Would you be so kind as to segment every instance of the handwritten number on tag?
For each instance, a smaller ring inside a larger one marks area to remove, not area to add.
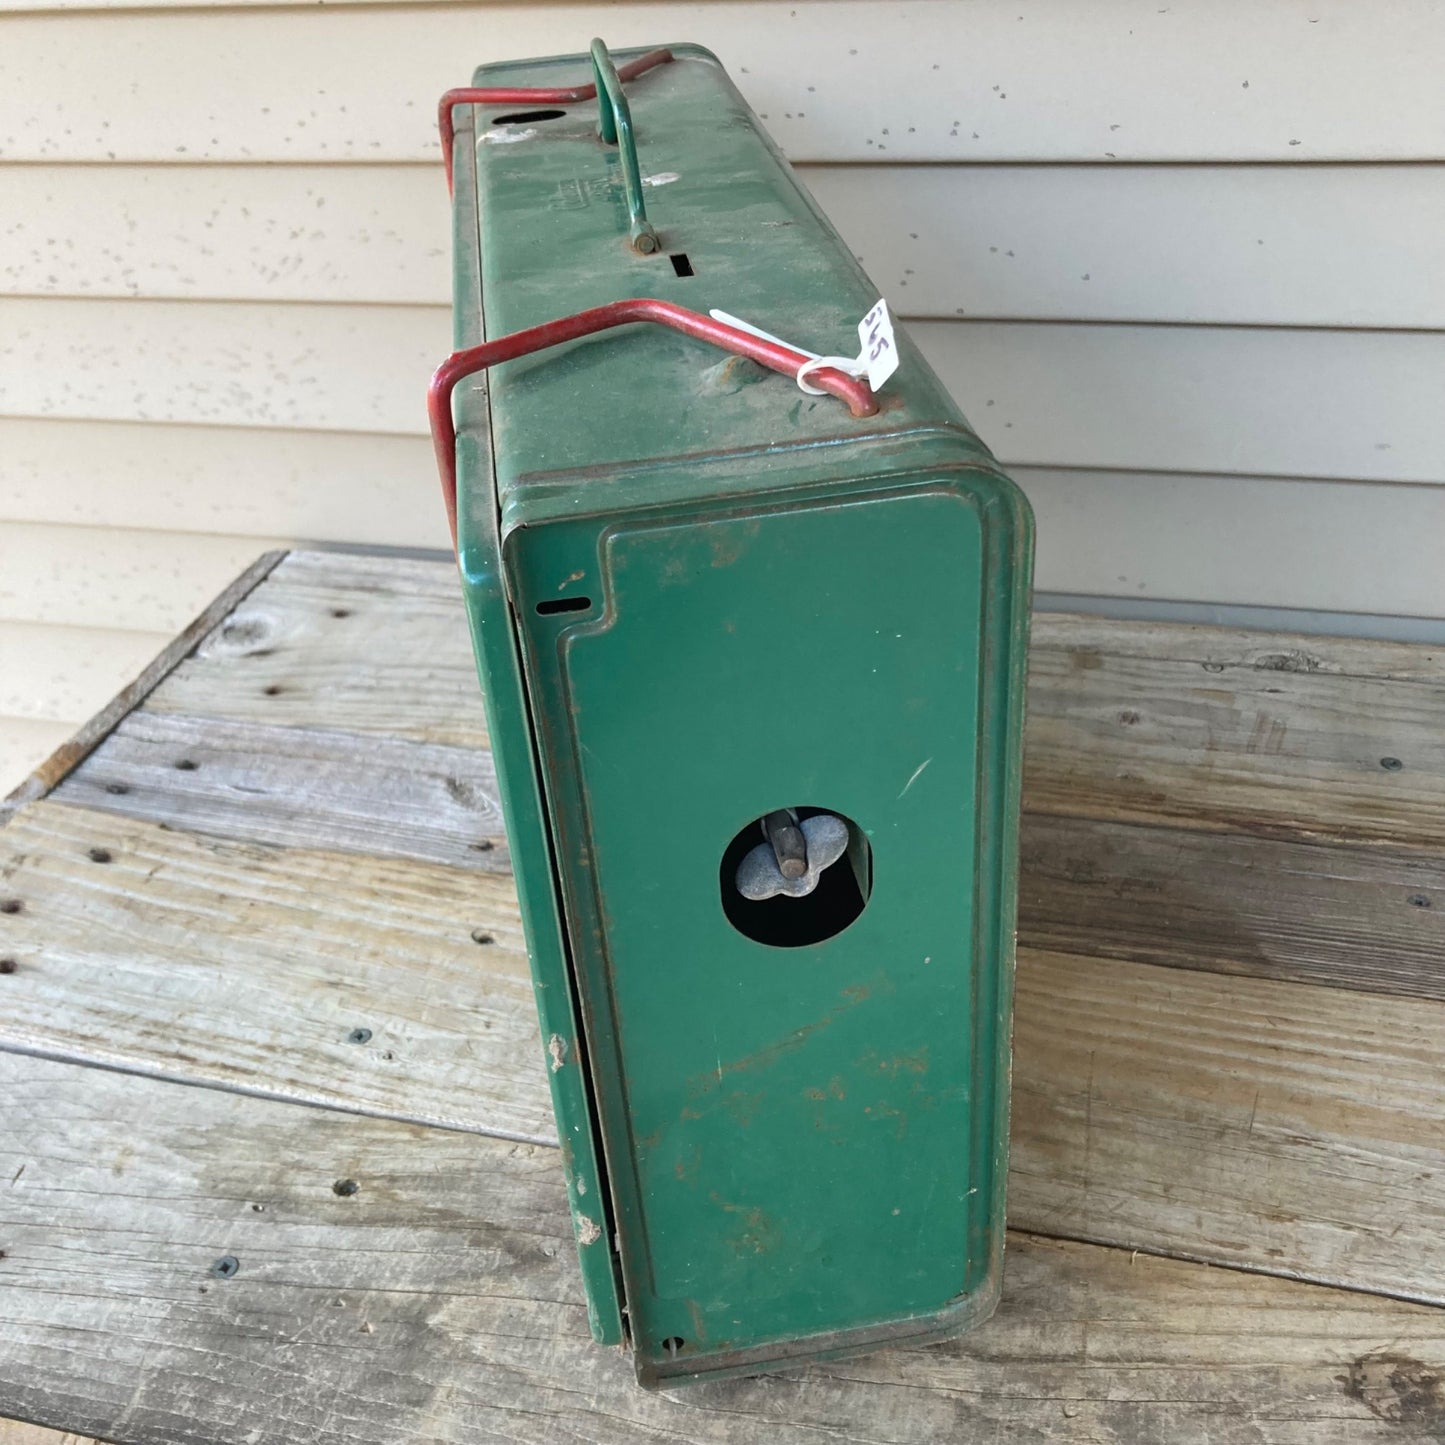
[[[880,299],[859,324],[858,329],[863,358],[866,362],[870,388],[876,393],[898,367],[899,361],[891,319],[886,302]]]

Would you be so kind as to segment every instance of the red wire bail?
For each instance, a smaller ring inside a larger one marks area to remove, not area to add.
[[[616,301],[520,331],[452,354],[434,373],[428,392],[428,408],[432,435],[454,548],[457,543],[457,494],[456,433],[452,410],[452,393],[463,379],[496,364],[626,324],[644,322],[660,324],[750,359],[793,379],[813,358],[783,344],[769,341],[661,299],[639,298]],[[867,383],[829,366],[810,371],[809,380],[846,403],[855,418],[876,415],[879,406]]]

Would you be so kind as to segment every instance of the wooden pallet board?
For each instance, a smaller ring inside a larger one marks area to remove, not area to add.
[[[44,801],[28,806],[0,835],[0,952],[12,969],[0,975],[0,1046],[344,1109],[528,1139],[554,1140],[531,984],[511,876],[399,860],[233,841]]]
[[[489,746],[454,563],[342,554],[292,553],[282,562],[270,586],[259,588],[166,679],[149,701],[152,710],[284,727],[303,726],[472,748]]]
[[[1420,850],[1298,842],[1271,837],[1028,813],[1022,819],[1019,936],[1022,946],[1053,952],[1091,954],[1163,965],[1445,1000],[1445,865],[1438,854]]]
[[[1217,1445],[1425,1445],[1445,1428],[1445,1314],[1419,1306],[1071,1243],[1014,1236],[1008,1255],[1004,1305],[986,1330],[949,1345],[900,1350],[758,1378],[643,1393],[619,1354],[595,1348],[588,1335],[557,1156],[551,1149],[310,1109],[42,1060],[0,1055],[0,1085],[17,1108],[0,1144],[0,1224],[8,1248],[0,1272],[0,1411],[113,1439],[184,1445],[244,1437],[252,1445],[353,1445],[606,1442],[866,1441],[889,1445],[959,1438],[1136,1445],[1205,1438]]]
[[[511,877],[430,864],[224,840],[48,801],[26,808],[0,838],[0,877],[21,912],[0,915],[0,944],[15,970],[0,978],[0,1047],[141,1070],[154,1075],[454,1128],[550,1142],[554,1137]],[[1445,1003],[1346,991],[1119,960],[1102,954],[1025,951],[1019,962],[1010,1217],[1020,1227],[1445,1302],[1445,1208],[1433,1180],[1445,1172]],[[347,1042],[353,1028],[371,1030],[363,1046]]]
[[[347,731],[260,725],[146,711],[123,720],[102,752],[66,782],[66,801],[234,840],[316,847],[368,856],[411,858],[510,873],[510,859],[490,751]]]
[[[1016,1012],[1009,1216],[1020,1227],[1445,1303],[1445,1104],[1439,1082],[1445,1075],[1445,1009],[1438,1003],[1093,958],[1025,952],[1020,958]]]

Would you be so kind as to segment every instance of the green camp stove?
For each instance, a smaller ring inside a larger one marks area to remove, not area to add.
[[[952,1335],[989,1316],[1001,1279],[1022,718],[1032,541],[1029,509],[919,355],[710,52],[692,45],[612,56],[597,42],[591,54],[489,65],[441,107],[454,183],[456,354],[436,373],[431,402],[527,937],[591,1325],[599,1342],[629,1344],[645,1385]]]

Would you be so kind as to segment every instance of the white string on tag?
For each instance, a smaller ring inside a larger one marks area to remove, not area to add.
[[[866,378],[868,367],[861,357],[852,358],[833,356],[818,356],[814,355],[798,372],[795,379],[800,389],[811,395],[825,395],[824,389],[809,384],[804,378],[813,370],[824,367],[836,369],[856,379]]]
[[[778,337],[748,322],[719,309],[709,310],[710,317],[766,341],[788,348],[809,358],[796,374],[796,383],[808,395],[825,395],[825,390],[809,383],[805,378],[813,371],[825,367],[838,370],[855,379],[868,378],[872,390],[876,392],[897,367],[898,361],[886,302],[880,300],[870,311],[858,328],[862,349],[857,357],[822,355]]]

